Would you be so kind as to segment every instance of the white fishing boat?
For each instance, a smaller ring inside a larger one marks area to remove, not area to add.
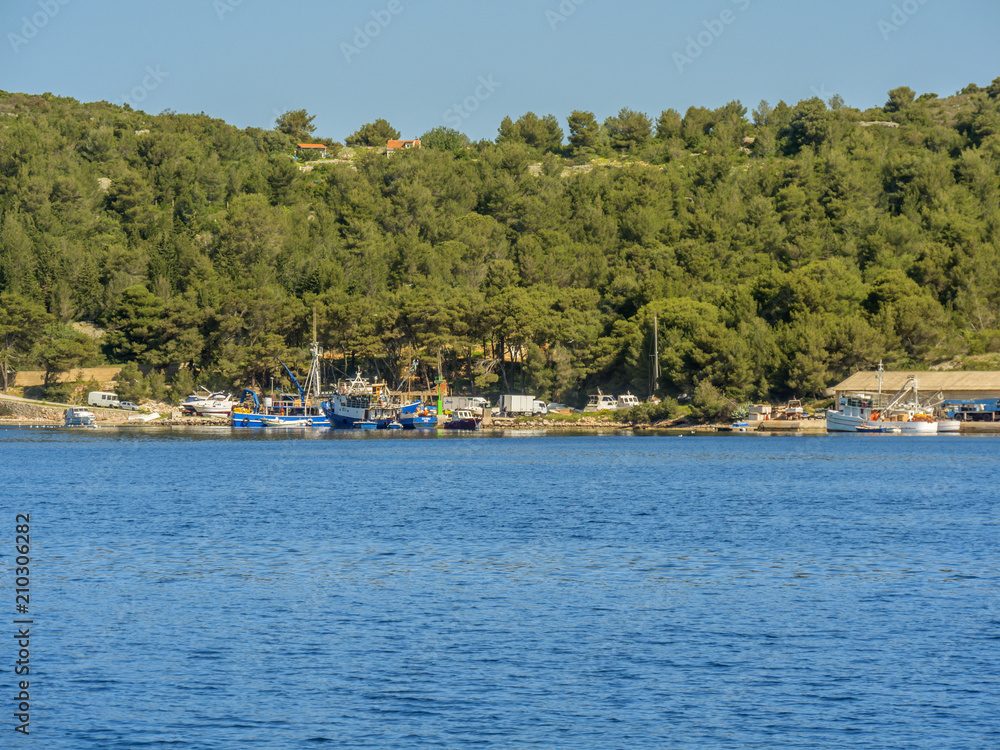
[[[937,434],[938,422],[928,410],[920,406],[916,376],[910,376],[902,388],[890,398],[885,398],[881,392],[881,380],[882,366],[880,362],[878,370],[879,391],[875,394],[857,393],[840,397],[837,408],[826,412],[827,432],[859,432],[896,431],[905,434]]]

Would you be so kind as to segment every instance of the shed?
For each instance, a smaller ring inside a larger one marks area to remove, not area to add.
[[[940,392],[942,398],[947,400],[958,399],[991,399],[1000,398],[1000,371],[883,371],[881,389],[883,393],[893,394],[903,387],[910,376],[915,377],[919,393],[930,395]],[[844,395],[858,393],[875,393],[879,391],[878,373],[874,371],[859,371],[827,391],[838,399]]]

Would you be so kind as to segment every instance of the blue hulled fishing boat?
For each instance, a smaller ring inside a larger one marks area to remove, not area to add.
[[[435,429],[437,425],[437,420],[436,416],[426,409],[420,400],[400,407],[398,420],[403,429]]]
[[[231,423],[233,427],[267,427],[288,426],[311,427],[328,427],[330,423],[319,404],[320,392],[319,360],[321,351],[317,343],[313,342],[310,347],[312,358],[310,368],[303,387],[285,364],[279,360],[299,392],[298,400],[292,394],[280,394],[276,397],[270,396],[259,397],[254,390],[244,389],[239,405],[234,408],[231,415]]]

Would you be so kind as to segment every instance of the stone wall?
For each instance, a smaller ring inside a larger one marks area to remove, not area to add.
[[[70,406],[50,405],[45,405],[0,397],[0,419],[5,418],[27,421],[50,422],[63,422],[65,411]],[[97,422],[104,423],[126,422],[128,418],[133,412],[114,409],[104,409],[93,407],[88,407],[94,412]]]
[[[36,404],[3,399],[0,403],[0,417],[12,417],[20,420],[43,421],[53,421],[62,422],[65,409],[51,406],[41,406]]]

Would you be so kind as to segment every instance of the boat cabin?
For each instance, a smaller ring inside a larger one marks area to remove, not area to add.
[[[597,394],[593,394],[589,396],[588,404],[584,409],[585,412],[592,412],[606,410],[613,410],[617,408],[617,399],[612,395],[608,395],[604,394],[599,390]]]
[[[846,416],[859,417],[863,419],[867,419],[872,410],[877,407],[871,397],[864,394],[855,394],[849,396],[841,397],[839,401],[840,411]]]
[[[624,395],[620,395],[617,400],[616,408],[620,410],[633,408],[640,405],[640,402],[638,398],[629,392]]]

